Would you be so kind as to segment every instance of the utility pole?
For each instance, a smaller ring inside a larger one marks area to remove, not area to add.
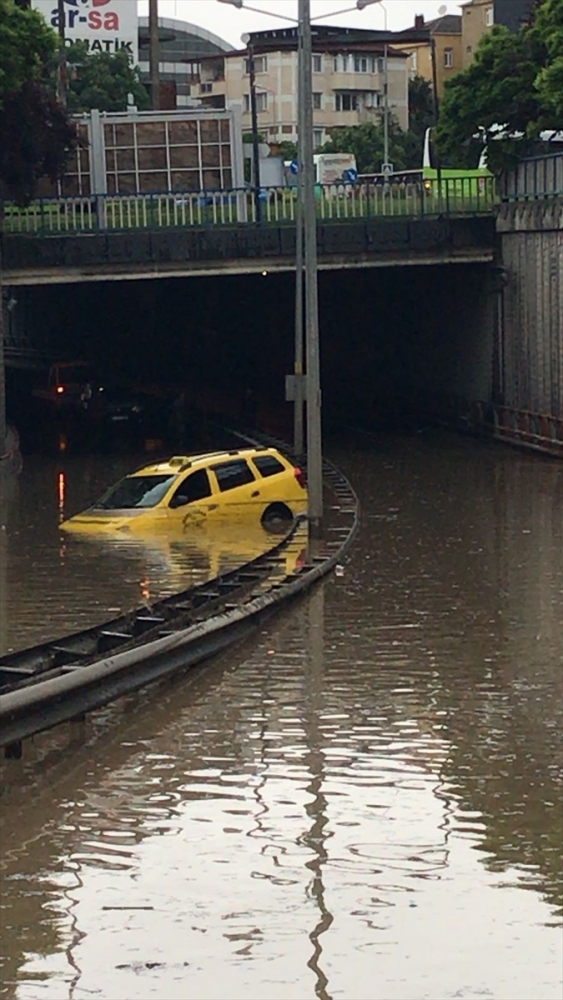
[[[149,56],[150,64],[150,76],[151,106],[153,110],[159,110],[160,106],[160,81],[159,62],[160,58],[159,43],[158,14],[158,0],[149,0],[149,34],[150,52]]]
[[[304,165],[303,146],[304,129],[303,116],[304,101],[300,98],[303,93],[303,74],[304,64],[302,52],[302,31],[298,29],[298,101],[297,105],[298,117],[297,129],[298,139],[297,177],[296,230],[296,268],[295,303],[295,345],[294,368],[295,381],[294,393],[294,450],[297,456],[304,455],[304,418],[303,369],[304,341],[304,281],[303,266],[304,262],[303,229],[303,169]]]
[[[255,67],[254,50],[253,46],[250,41],[247,46],[249,75],[251,116],[253,159],[253,169],[255,212],[255,220],[259,225],[261,221],[261,212],[260,189],[261,184],[260,173],[260,165],[259,142],[257,109]]]
[[[434,125],[436,126],[438,122],[439,114],[438,81],[437,65],[436,42],[435,36],[431,35],[431,56],[432,68],[433,90],[434,116]],[[439,156],[437,162],[438,184],[438,189],[440,200],[442,197],[442,174],[441,159]]]
[[[313,149],[312,47],[310,0],[299,0],[299,32],[301,40],[299,51],[302,62],[302,77],[303,88],[299,95],[303,133],[300,137],[303,180],[304,253],[305,259],[305,301],[307,432],[307,473],[309,500],[309,517],[312,536],[318,536],[322,533],[323,499],[320,372],[319,341],[317,230]]]
[[[389,83],[388,60],[388,43],[386,40],[384,47],[384,161],[386,165],[389,164]],[[384,168],[388,172],[388,166]]]
[[[64,0],[57,0],[57,18],[59,42],[59,47],[57,73],[57,98],[58,102],[61,106],[66,107],[67,101],[67,71],[66,48],[66,34],[65,27],[66,15],[65,11]]]

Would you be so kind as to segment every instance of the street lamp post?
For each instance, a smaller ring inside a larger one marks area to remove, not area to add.
[[[320,364],[319,334],[317,230],[314,168],[311,5],[310,0],[298,0],[298,62],[299,66],[298,113],[298,198],[296,222],[296,280],[294,373],[300,377],[303,369],[303,347],[305,346],[306,375],[305,379],[307,450],[307,472],[309,499],[309,517],[312,536],[321,535],[323,511],[322,450]],[[295,382],[295,445],[297,453],[303,451],[302,378],[296,377]],[[382,0],[356,0],[355,6],[334,13],[362,10]],[[244,0],[218,0],[239,9],[243,8],[265,14],[269,13],[244,4]],[[295,19],[272,13],[275,17],[288,21]]]
[[[158,17],[158,0],[149,0],[149,53],[151,106],[153,110],[158,110],[160,106],[160,63],[159,40]]]
[[[298,94],[297,111],[298,157],[296,219],[296,274],[295,307],[294,404],[294,448],[296,455],[301,456],[304,452],[304,397],[303,390],[304,318],[303,311],[304,293],[303,274],[304,256],[303,233],[303,172],[301,160],[301,138],[304,134],[303,110],[304,106],[298,95],[303,93],[303,76],[304,62],[298,48]],[[297,44],[301,46],[301,33]]]
[[[66,16],[64,4],[64,0],[58,0],[57,5],[57,22],[59,41],[59,48],[57,68],[57,80],[56,89],[58,102],[64,107],[66,107],[67,101],[67,71],[66,48]]]
[[[304,133],[299,136],[300,160],[299,166],[303,175],[300,191],[303,201],[305,305],[306,404],[307,444],[307,474],[309,498],[309,515],[312,533],[321,534],[323,510],[321,404],[319,338],[317,233],[313,148],[312,47],[310,0],[299,0],[299,56],[302,67],[299,74],[302,90],[298,96]]]
[[[255,68],[254,48],[249,40],[247,46],[250,94],[250,103],[252,135],[254,197],[255,205],[255,220],[258,225],[261,221],[261,212],[260,189],[261,184],[260,173],[260,159],[258,125]]]

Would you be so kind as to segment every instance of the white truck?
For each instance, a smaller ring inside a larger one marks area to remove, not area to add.
[[[315,184],[326,185],[344,183],[354,183],[357,177],[357,166],[354,154],[348,153],[320,153],[314,155],[315,175]]]
[[[354,154],[348,153],[320,153],[314,155],[315,184],[323,186],[355,183],[357,176],[357,166]],[[296,161],[285,161],[284,170],[287,186],[297,186],[297,174]]]

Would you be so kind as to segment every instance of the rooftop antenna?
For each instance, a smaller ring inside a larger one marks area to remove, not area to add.
[[[448,9],[446,5],[442,5],[438,10],[438,14],[439,16],[443,16],[447,14]]]

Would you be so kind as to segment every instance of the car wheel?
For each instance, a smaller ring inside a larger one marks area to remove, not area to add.
[[[262,516],[261,523],[265,530],[272,533],[282,533],[288,530],[294,520],[293,515],[290,509],[286,504],[280,503],[275,503],[267,507]]]

